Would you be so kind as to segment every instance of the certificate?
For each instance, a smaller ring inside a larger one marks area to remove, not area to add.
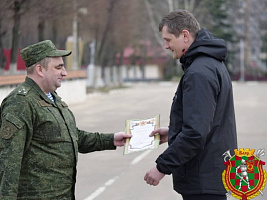
[[[158,128],[159,128],[159,115],[156,116],[151,118],[138,120],[126,120],[126,134],[131,134],[132,136],[131,138],[127,138],[124,147],[124,155],[127,154],[144,150],[151,149],[156,149],[159,147],[160,135],[158,134],[153,137],[149,136],[152,131]]]

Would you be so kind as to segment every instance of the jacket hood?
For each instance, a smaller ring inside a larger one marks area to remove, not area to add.
[[[208,56],[212,57],[220,61],[225,61],[227,53],[227,49],[225,41],[222,39],[217,38],[212,36],[212,35],[207,29],[203,28],[197,33],[197,34],[196,38],[189,48],[185,55],[181,57],[180,61],[184,64],[187,62],[188,58],[192,58],[188,60],[191,60],[200,54],[204,54]]]

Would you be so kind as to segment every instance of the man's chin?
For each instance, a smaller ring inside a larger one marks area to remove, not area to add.
[[[175,54],[173,54],[173,59],[179,59],[177,55]]]
[[[61,87],[61,83],[59,83],[56,85],[56,89],[60,87]]]

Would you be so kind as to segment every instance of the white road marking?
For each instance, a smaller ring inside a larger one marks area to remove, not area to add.
[[[105,182],[104,186],[100,187],[96,190],[89,196],[84,199],[85,200],[93,200],[98,196],[105,191],[106,187],[107,187],[113,184],[119,177],[120,176],[117,176]],[[150,153],[153,151],[151,150],[147,150],[145,151],[134,159],[131,163],[131,165],[135,165],[136,164],[142,160],[144,158]]]
[[[100,187],[91,194],[91,195],[84,199],[85,200],[92,200],[96,198],[98,196],[105,191],[106,187],[111,185],[120,177],[118,176],[115,177],[107,181],[104,185],[105,186]]]
[[[134,159],[131,163],[131,165],[137,164],[139,162],[144,158],[150,153],[153,151],[151,150],[147,150],[145,151]]]

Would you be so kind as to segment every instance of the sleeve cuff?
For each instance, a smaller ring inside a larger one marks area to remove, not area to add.
[[[105,150],[115,150],[116,148],[116,146],[114,146],[114,134],[102,134],[103,139],[104,143]]]
[[[164,174],[166,174],[170,175],[172,173],[167,169],[168,168],[164,166],[164,165],[160,163],[160,159],[161,161],[162,159],[160,156],[156,161],[157,164],[156,167],[158,170],[160,172]]]

